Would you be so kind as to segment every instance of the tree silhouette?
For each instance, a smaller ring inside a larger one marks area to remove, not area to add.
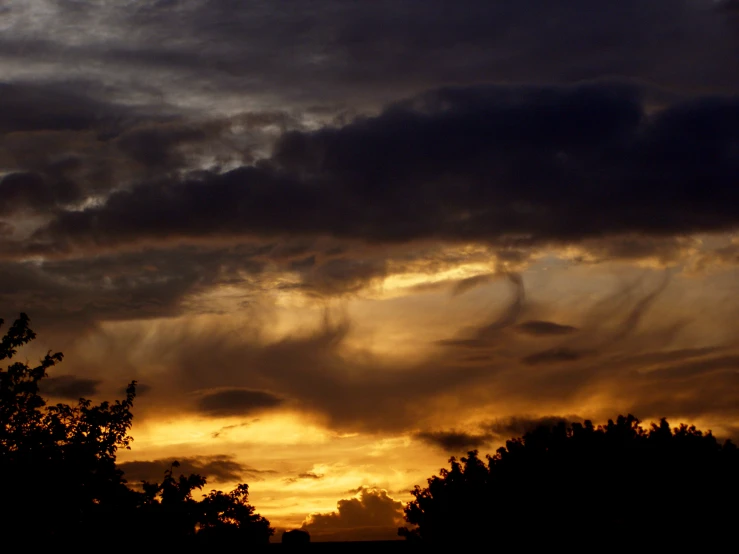
[[[232,491],[228,493],[213,490],[199,503],[201,519],[199,523],[200,527],[199,535],[202,542],[210,546],[232,543],[237,544],[262,545],[267,543],[274,532],[267,520],[255,512],[255,508],[248,503],[248,485],[240,484]]]
[[[16,531],[24,530],[39,538],[66,539],[83,532],[98,532],[125,521],[111,510],[133,506],[136,494],[126,487],[121,471],[115,467],[116,451],[120,448],[129,448],[131,439],[128,435],[132,418],[130,410],[135,396],[135,381],[128,386],[125,399],[93,405],[89,400],[81,399],[76,407],[63,404],[48,406],[39,393],[39,382],[47,375],[46,371],[62,360],[62,353],[47,354],[36,367],[16,361],[0,372],[0,474],[3,480],[0,501],[5,518],[3,523]],[[26,315],[22,313],[0,342],[0,360],[13,358],[19,348],[35,338]],[[42,523],[31,517],[45,501],[57,508]]]
[[[283,532],[281,538],[281,543],[284,544],[294,546],[300,546],[305,545],[310,543],[310,535],[307,531],[299,529],[294,529],[292,530],[288,530]]]
[[[229,493],[213,490],[198,502],[192,496],[195,489],[202,489],[207,481],[197,474],[174,476],[174,468],[179,467],[179,462],[174,462],[171,468],[165,471],[162,483],[143,482],[143,499],[138,526],[139,531],[148,541],[171,547],[196,544],[209,547],[228,546],[232,544],[258,546],[267,544],[274,531],[267,520],[255,512],[255,508],[248,503],[248,485],[242,483]]]
[[[510,440],[484,462],[474,450],[460,460],[450,459],[451,467],[428,479],[428,487],[411,490],[414,498],[405,509],[406,520],[416,528],[401,528],[398,534],[425,544],[447,545],[474,540],[480,533],[497,542],[515,541],[518,545],[535,544],[634,545],[641,541],[684,543],[709,537],[708,529],[732,530],[739,512],[736,501],[739,490],[739,452],[732,442],[719,443],[713,435],[683,424],[673,430],[665,419],[645,430],[634,416],[628,414],[597,428],[590,422],[541,426],[519,438]]]
[[[129,435],[133,416],[131,412],[136,391],[136,381],[130,382],[124,399],[95,405],[90,400],[80,399],[76,407],[61,403],[49,407],[39,393],[39,382],[47,376],[47,370],[63,360],[62,354],[48,352],[37,367],[16,361],[0,371],[0,520],[1,529],[12,530],[13,535],[32,538],[36,546],[66,543],[97,538],[107,542],[113,537],[125,537],[176,545],[207,543],[237,541],[241,544],[266,544],[274,531],[248,502],[248,486],[242,483],[232,492],[213,491],[198,502],[192,498],[193,491],[204,487],[207,481],[199,475],[174,477],[173,470],[178,464],[167,470],[161,483],[142,483],[143,491],[131,490],[116,465],[116,455],[119,448],[129,449],[132,439]],[[12,359],[20,348],[36,338],[26,314],[21,314],[0,341],[0,360]]]
[[[179,467],[179,463],[175,461],[169,469],[165,471],[164,478],[161,483],[142,482],[143,494],[141,501],[138,521],[135,528],[150,541],[169,544],[178,543],[183,544],[192,540],[196,536],[199,517],[198,503],[191,495],[197,489],[202,489],[207,482],[202,476],[196,475],[174,477],[174,468]]]

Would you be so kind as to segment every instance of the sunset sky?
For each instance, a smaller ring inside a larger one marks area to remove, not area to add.
[[[723,438],[739,436],[739,2],[706,0],[7,0],[0,4],[0,316],[9,321],[26,311],[39,338],[22,353],[32,362],[49,350],[64,352],[64,362],[51,371],[43,392],[53,401],[118,399],[130,379],[139,381],[131,450],[118,455],[130,482],[160,479],[172,459],[181,460],[181,471],[203,473],[215,489],[248,482],[253,505],[279,529],[305,527],[315,539],[395,538],[409,490],[473,447],[487,453],[541,421],[593,419],[597,424],[629,411],[647,423],[660,418],[690,422]]]

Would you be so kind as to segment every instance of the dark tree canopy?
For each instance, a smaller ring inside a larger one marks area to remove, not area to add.
[[[166,472],[161,483],[142,483],[143,492],[130,488],[116,464],[116,454],[119,448],[129,449],[132,439],[129,435],[133,416],[131,412],[136,391],[136,381],[129,383],[124,399],[95,405],[90,400],[80,399],[76,407],[60,403],[50,407],[39,394],[39,382],[47,376],[47,370],[62,360],[62,353],[48,353],[36,367],[16,360],[0,372],[0,528],[6,537],[28,537],[35,546],[43,544],[66,544],[70,541],[110,540],[140,540],[173,546],[238,544],[242,546],[266,544],[274,531],[248,502],[248,485],[242,484],[231,492],[212,491],[197,502],[192,496],[193,491],[204,487],[207,481],[199,475],[174,477],[172,468]],[[0,360],[12,360],[19,348],[36,338],[26,315],[21,313],[0,342]]]
[[[596,427],[591,422],[542,426],[520,438],[510,440],[492,456],[482,460],[475,449],[459,460],[450,458],[451,467],[430,478],[426,488],[416,487],[412,492],[415,499],[405,508],[406,521],[417,527],[400,529],[399,534],[426,544],[457,544],[484,536],[487,544],[513,542],[521,546],[528,544],[638,545],[640,541],[658,541],[671,544],[700,542],[725,533],[733,534],[739,512],[737,501],[739,490],[739,452],[730,440],[722,444],[711,434],[683,424],[673,429],[665,419],[645,429],[632,414]]]

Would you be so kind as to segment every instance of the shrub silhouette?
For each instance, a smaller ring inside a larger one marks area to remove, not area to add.
[[[309,532],[299,529],[292,529],[294,530],[283,531],[281,538],[281,543],[288,545],[304,545],[310,543],[310,536]]]
[[[719,443],[713,435],[683,424],[673,430],[665,419],[645,429],[632,414],[596,427],[591,422],[542,426],[518,438],[510,440],[484,462],[474,450],[460,460],[450,459],[451,467],[428,479],[428,487],[411,490],[414,498],[405,509],[406,521],[417,527],[400,529],[398,534],[424,544],[456,544],[474,539],[480,533],[495,542],[515,541],[517,545],[545,544],[626,545],[646,541],[681,544],[696,540],[706,541],[710,530],[732,530],[739,512],[736,501],[739,490],[739,453],[732,442]]]
[[[192,498],[193,491],[204,487],[206,480],[198,475],[173,477],[173,467],[166,471],[162,483],[143,483],[143,492],[132,490],[115,464],[118,448],[129,449],[132,439],[129,435],[133,416],[131,412],[136,391],[136,381],[129,383],[124,400],[94,404],[82,398],[75,407],[61,403],[49,407],[39,393],[39,382],[47,376],[47,370],[63,360],[62,353],[48,353],[36,367],[16,361],[0,371],[0,523],[7,536],[31,538],[35,546],[67,543],[98,538],[106,544],[114,537],[160,542],[171,546],[236,542],[242,545],[266,544],[274,531],[268,521],[254,512],[254,507],[248,504],[248,485],[242,484],[231,492],[212,491],[198,502]],[[21,314],[0,341],[0,360],[11,360],[20,348],[35,339],[26,314]]]

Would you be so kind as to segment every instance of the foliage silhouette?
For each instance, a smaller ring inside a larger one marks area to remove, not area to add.
[[[282,544],[299,546],[311,543],[310,542],[310,533],[304,530],[298,529],[294,529],[282,532],[281,541]]]
[[[274,531],[267,520],[257,514],[248,502],[248,485],[242,484],[231,492],[212,491],[198,502],[192,498],[193,491],[204,487],[207,481],[199,475],[174,477],[173,470],[178,464],[167,470],[161,483],[142,483],[143,492],[131,489],[116,465],[117,449],[129,449],[132,439],[129,434],[133,417],[131,410],[136,392],[136,381],[129,383],[124,400],[96,404],[81,398],[76,406],[59,404],[49,407],[39,393],[39,382],[47,376],[47,370],[63,360],[62,354],[49,352],[36,367],[16,361],[0,371],[0,497],[1,528],[15,536],[32,537],[37,546],[98,538],[107,541],[114,537],[136,538],[170,545],[225,544],[237,541],[241,546],[266,544]],[[20,348],[35,339],[27,314],[21,314],[0,341],[0,360],[11,360]]]
[[[519,438],[512,439],[484,462],[475,450],[459,460],[450,458],[451,467],[428,479],[428,487],[411,490],[414,498],[405,509],[406,521],[417,527],[399,529],[399,535],[422,544],[460,544],[481,532],[497,542],[515,541],[517,545],[576,543],[591,547],[606,544],[634,545],[644,541],[679,544],[708,539],[710,529],[721,531],[732,529],[739,514],[736,501],[739,490],[739,452],[731,441],[720,444],[713,435],[683,424],[673,430],[665,419],[645,429],[632,414],[596,427],[590,422],[541,426]],[[682,522],[689,524],[682,530],[678,530]]]

